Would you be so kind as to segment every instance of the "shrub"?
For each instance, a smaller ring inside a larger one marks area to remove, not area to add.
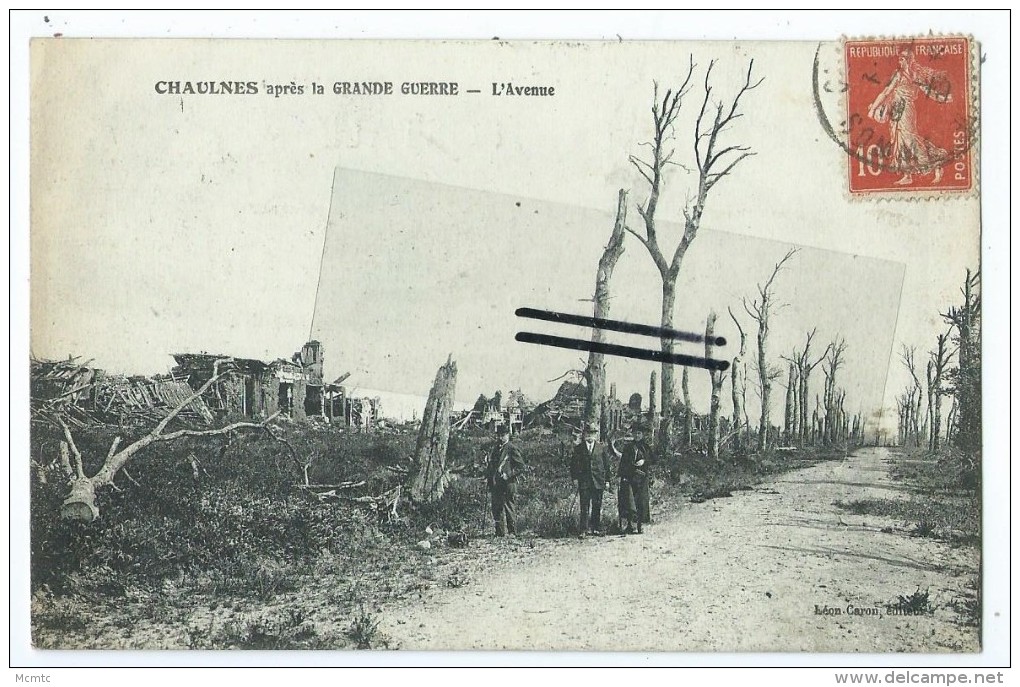
[[[919,586],[916,591],[908,595],[898,595],[897,600],[892,606],[897,609],[905,613],[912,615],[918,615],[928,613],[931,609],[929,598],[929,590],[921,591]]]
[[[194,648],[270,650],[328,648],[328,644],[305,619],[301,611],[292,609],[284,613],[271,614],[265,613],[227,624],[221,628],[219,632],[205,631],[202,627],[189,632],[189,644]],[[209,641],[209,647],[201,646],[202,641]]]
[[[362,608],[355,617],[345,635],[355,644],[357,649],[368,649],[377,648],[385,643],[379,631],[379,622],[373,615]]]

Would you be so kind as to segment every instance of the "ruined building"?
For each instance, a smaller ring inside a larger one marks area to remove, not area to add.
[[[327,422],[339,422],[348,427],[371,430],[378,416],[378,399],[353,398],[341,383],[347,374],[327,384],[323,375],[323,346],[316,340],[308,342],[289,359],[279,359],[269,362],[223,355],[182,353],[172,355],[178,364],[173,370],[174,376],[186,376],[192,388],[197,389],[212,376],[214,364],[219,359],[230,359],[235,373],[225,377],[211,387],[204,396],[205,403],[215,413],[261,420],[276,413],[300,421],[318,417]]]

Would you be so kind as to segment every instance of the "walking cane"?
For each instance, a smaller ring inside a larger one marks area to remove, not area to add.
[[[486,520],[489,509],[489,501],[490,495],[487,480],[483,480],[484,491],[483,504],[481,532],[483,536],[486,528]]]

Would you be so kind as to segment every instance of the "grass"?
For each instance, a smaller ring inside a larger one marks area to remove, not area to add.
[[[268,650],[319,649],[332,647],[330,641],[322,636],[309,624],[301,611],[292,609],[284,613],[255,615],[225,625],[217,631],[198,628],[189,635],[189,647],[194,648]]]
[[[842,459],[846,454],[842,447],[806,447],[793,451],[783,451],[769,450],[764,453],[747,456],[721,456],[713,461],[701,452],[690,453],[675,460],[669,467],[669,471],[682,494],[687,495],[692,503],[698,503],[713,499],[731,497],[734,492],[749,490],[775,475],[826,460]]]
[[[96,630],[82,633],[99,618],[109,618],[113,626],[140,627],[125,640],[132,648],[322,648],[386,646],[378,626],[378,610],[387,603],[415,598],[436,587],[460,588],[470,583],[471,573],[493,558],[526,555],[539,541],[572,537],[578,532],[578,502],[567,464],[571,443],[569,435],[532,429],[516,439],[529,465],[518,492],[518,538],[482,549],[477,542],[492,539],[493,529],[483,471],[490,434],[471,431],[451,437],[448,461],[458,472],[441,501],[414,507],[402,500],[397,519],[380,518],[375,512],[341,500],[321,500],[295,487],[304,480],[302,472],[283,445],[260,433],[238,435],[229,440],[182,440],[148,449],[131,469],[138,484],[126,482],[100,495],[101,518],[89,525],[64,522],[57,517],[65,486],[57,479],[32,481],[32,540],[33,636],[38,646],[75,648],[120,646]],[[411,430],[356,434],[330,428],[293,425],[282,430],[302,460],[312,457],[309,478],[312,483],[367,482],[359,494],[379,494],[404,479],[389,467],[406,466],[416,437]],[[685,452],[658,470],[652,498],[660,505],[722,497],[774,475],[827,457],[816,452],[779,452],[741,461],[728,457],[712,463],[699,453]],[[115,433],[108,428],[90,428],[75,435],[91,474],[105,454]],[[59,438],[44,431],[33,433],[34,455],[53,453]],[[615,495],[607,491],[602,517],[608,526],[615,521]],[[336,635],[321,633],[323,627],[347,628]],[[193,455],[201,467],[197,479],[190,463]]]
[[[977,579],[969,581],[966,585],[967,589],[964,595],[954,600],[951,605],[961,618],[964,625],[972,627],[980,627],[982,618],[982,596],[980,583]]]
[[[860,499],[847,502],[837,501],[836,506],[855,515],[872,515],[900,521],[906,530],[914,536],[930,538],[966,546],[979,546],[981,518],[980,495],[977,491],[961,487],[962,471],[953,469],[954,454],[946,450],[935,456],[927,456],[919,452],[910,452],[898,455],[889,471],[895,480],[902,481],[910,493],[908,499]]]

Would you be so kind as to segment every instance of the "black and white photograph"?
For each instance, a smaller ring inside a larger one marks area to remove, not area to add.
[[[37,37],[30,42],[29,358],[24,420],[28,428],[21,487],[28,558],[24,560],[30,662],[103,651],[164,651],[181,665],[240,650],[398,656],[406,652],[605,652],[660,655],[841,654],[955,656],[974,666],[993,635],[1008,633],[1008,590],[986,585],[988,537],[1003,539],[1009,525],[988,527],[989,490],[1008,473],[1008,451],[988,452],[982,433],[983,288],[981,187],[982,135],[981,35],[919,31],[895,37],[819,35],[816,40],[319,40]]]

